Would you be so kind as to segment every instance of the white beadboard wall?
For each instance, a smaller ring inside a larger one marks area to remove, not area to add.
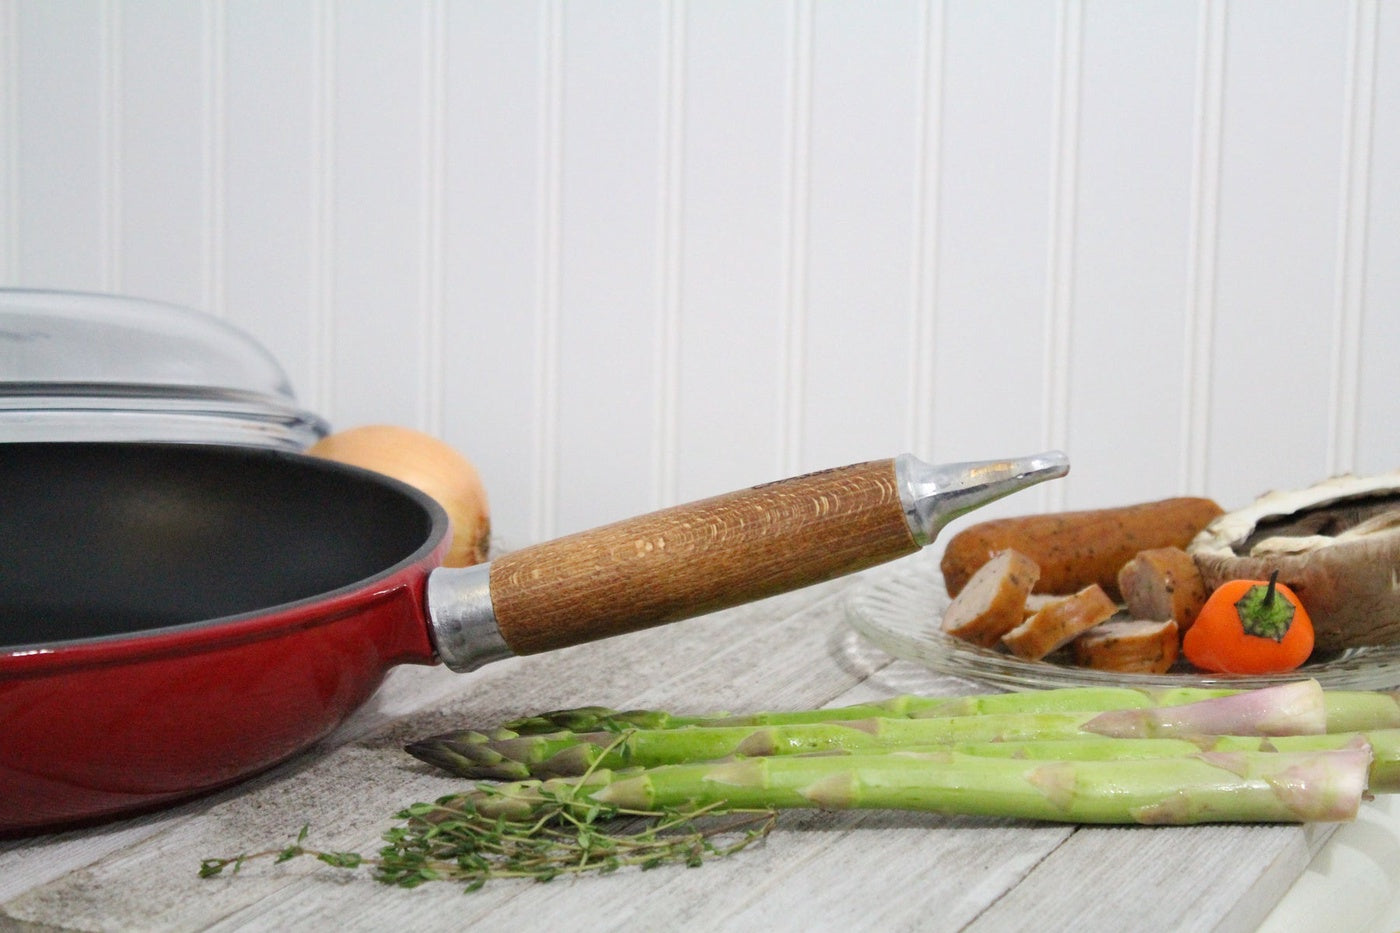
[[[482,466],[501,538],[514,545],[790,473],[909,451],[947,462],[1064,447],[1075,462],[1071,478],[993,507],[993,513],[1100,506],[1193,492],[1235,508],[1267,489],[1400,465],[1400,0],[660,0],[0,0],[0,283],[135,294],[211,311],[250,331],[283,362],[303,402],[341,427],[376,421],[413,425],[446,437]]]

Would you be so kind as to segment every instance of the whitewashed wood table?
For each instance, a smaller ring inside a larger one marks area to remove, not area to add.
[[[550,882],[498,882],[470,895],[446,882],[404,891],[375,882],[368,871],[348,872],[307,860],[251,862],[237,875],[198,879],[200,859],[288,845],[304,823],[318,847],[372,853],[401,805],[446,794],[463,782],[440,776],[401,751],[405,742],[453,727],[492,724],[531,711],[575,705],[652,706],[687,712],[838,705],[906,692],[950,694],[986,691],[975,683],[937,676],[878,652],[848,628],[842,614],[848,579],[680,624],[545,655],[507,660],[465,676],[423,666],[395,670],[370,704],[334,735],[294,760],[235,788],[157,814],[60,834],[0,842],[0,929],[73,930],[452,930],[476,927],[510,930],[1044,930],[1115,931],[1255,930],[1335,827],[1245,826],[1091,828],[886,812],[786,814],[763,844],[696,869],[664,868]]]

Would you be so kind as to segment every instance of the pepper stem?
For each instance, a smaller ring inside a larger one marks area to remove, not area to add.
[[[1250,587],[1234,605],[1244,634],[1271,639],[1280,643],[1291,627],[1295,613],[1295,607],[1287,597],[1276,598],[1278,570],[1274,570],[1266,586],[1263,582]]]
[[[1279,571],[1275,569],[1270,576],[1266,593],[1260,606],[1267,611],[1272,605],[1276,592],[1276,587]]]

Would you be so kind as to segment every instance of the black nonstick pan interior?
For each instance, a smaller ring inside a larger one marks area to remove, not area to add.
[[[412,556],[445,529],[442,514],[411,490],[367,473],[302,456],[258,450],[185,445],[37,443],[0,446],[0,647],[119,635],[253,612],[326,593],[373,577]]]

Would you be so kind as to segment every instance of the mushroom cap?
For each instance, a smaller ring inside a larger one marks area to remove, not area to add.
[[[1301,490],[1269,492],[1245,508],[1220,516],[1198,534],[1187,547],[1210,590],[1231,579],[1267,579],[1274,570],[1297,595],[1313,622],[1317,652],[1400,642],[1400,474],[1399,470],[1370,477],[1337,476]]]

